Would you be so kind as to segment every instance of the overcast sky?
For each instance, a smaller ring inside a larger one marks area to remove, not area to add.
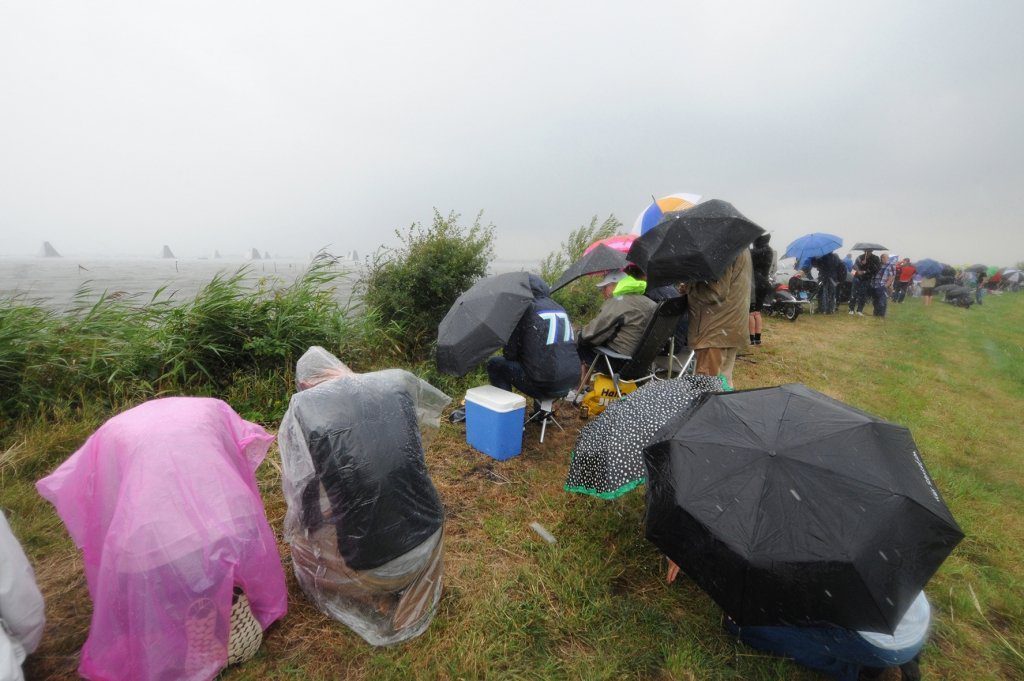
[[[479,210],[497,226],[499,258],[540,258],[589,216],[614,214],[629,226],[652,196],[685,191],[727,200],[774,234],[776,249],[808,231],[834,232],[847,241],[878,240],[900,253],[949,261],[1000,264],[1024,260],[1024,1],[896,2],[557,2],[291,2],[3,0],[0,4],[0,254],[34,254],[46,238],[66,254],[106,253],[156,255],[165,242],[181,256],[240,252],[251,247],[302,256],[325,244],[366,253],[415,220],[429,221],[434,206],[472,217]]]

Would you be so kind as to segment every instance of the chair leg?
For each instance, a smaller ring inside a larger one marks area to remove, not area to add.
[[[695,351],[691,350],[691,351],[686,361],[682,366],[680,373],[681,377],[688,369],[695,358]]]
[[[619,380],[617,375],[614,371],[607,355],[603,355],[610,375],[613,381],[614,386],[616,390],[618,398],[621,399],[622,395],[619,384]]]

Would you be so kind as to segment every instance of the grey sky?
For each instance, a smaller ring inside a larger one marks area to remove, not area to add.
[[[1003,264],[1024,259],[1024,54],[1022,2],[491,2],[204,2],[6,0],[0,7],[0,254],[33,254],[45,238],[68,254],[109,253],[155,255],[166,242],[180,255],[241,252],[250,247],[301,256],[327,243],[365,253],[414,220],[430,220],[432,206],[473,216],[480,208],[497,225],[499,257],[540,258],[589,216],[614,213],[629,226],[652,194],[691,192],[728,200],[774,234],[776,248],[808,231],[831,231],[852,242],[873,239],[914,257]]]

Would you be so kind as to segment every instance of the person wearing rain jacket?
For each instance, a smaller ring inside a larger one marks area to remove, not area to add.
[[[0,680],[19,680],[24,679],[21,666],[27,654],[31,654],[38,646],[42,637],[45,622],[43,598],[35,582],[33,570],[2,512],[0,512]]]
[[[753,271],[750,249],[744,249],[717,281],[703,281],[690,284],[687,289],[690,319],[689,344],[696,354],[696,373],[710,376],[724,375],[729,385],[733,386],[732,374],[738,349],[748,343],[748,319]]]
[[[312,346],[298,361],[295,372],[298,391],[292,397],[278,433],[282,468],[282,483],[287,509],[283,526],[299,586],[321,611],[345,624],[373,646],[393,645],[419,636],[431,623],[442,591],[444,507],[425,466],[422,429],[435,430],[449,397],[408,371],[393,369],[357,374],[321,346]]]
[[[570,320],[564,308],[550,298],[550,291],[546,283],[537,275],[529,274],[529,281],[534,297],[503,349],[503,355],[490,358],[487,365],[490,384],[508,391],[514,386],[523,393],[536,399],[565,396],[575,386],[578,379],[578,357]]]
[[[647,283],[619,271],[608,273],[597,285],[605,299],[601,309],[596,317],[580,331],[578,352],[581,359],[587,364],[592,363],[596,356],[595,347],[605,346],[615,352],[632,356],[657,306],[656,302],[644,296]]]

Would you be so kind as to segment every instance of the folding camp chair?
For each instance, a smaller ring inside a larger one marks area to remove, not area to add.
[[[654,378],[653,362],[665,347],[675,330],[687,307],[687,299],[681,296],[660,302],[654,312],[632,356],[618,353],[604,346],[595,348],[597,355],[589,367],[580,387],[586,386],[593,372],[603,363],[615,386],[617,394],[621,398],[622,394],[619,385],[620,379],[640,383]],[[693,352],[683,366],[682,371],[693,361]],[[673,353],[670,363],[670,376],[672,364],[677,362]]]

